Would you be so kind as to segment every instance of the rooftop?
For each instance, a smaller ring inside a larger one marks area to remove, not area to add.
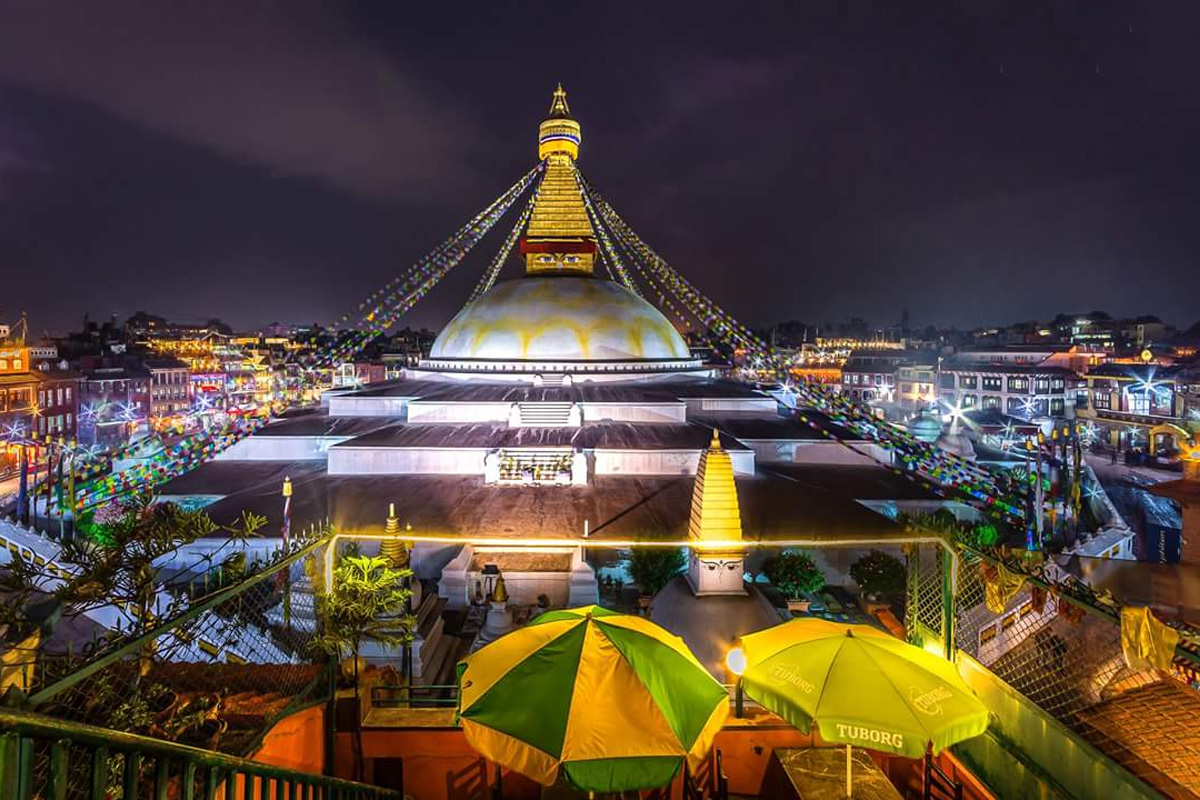
[[[479,381],[469,382],[429,379],[402,379],[339,395],[355,397],[401,397],[448,402],[673,402],[687,398],[733,398],[766,399],[766,395],[744,384],[722,379],[674,377],[624,382],[581,382],[571,386],[557,387],[535,387],[526,382]]]
[[[483,477],[442,475],[330,476],[321,463],[214,461],[164,485],[162,495],[223,495],[207,509],[217,523],[232,523],[245,510],[268,517],[267,530],[277,530],[282,522],[281,485],[285,475],[293,480],[292,521],[297,526],[329,517],[336,529],[381,533],[388,504],[395,501],[400,518],[413,526],[414,534],[468,539],[501,538],[580,538],[587,520],[593,540],[681,540],[686,537],[694,477],[597,477],[588,486],[509,486],[483,483]],[[822,467],[808,468],[796,465],[777,472],[736,479],[745,539],[752,541],[800,539],[871,541],[901,536],[901,527],[855,501],[897,494],[920,499],[932,496],[885,469],[871,466]]]
[[[503,423],[452,424],[391,424],[335,446],[341,448],[366,447],[451,448],[513,448],[572,447],[580,449],[683,450],[701,450],[707,446],[711,437],[711,427],[706,425],[602,422],[579,427],[511,427]],[[722,443],[727,449],[744,450],[749,449],[729,436],[722,436]]]

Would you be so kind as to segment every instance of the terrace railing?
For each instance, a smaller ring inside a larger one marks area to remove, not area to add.
[[[293,539],[291,547],[264,554],[260,562],[239,570],[220,569],[219,575],[183,576],[163,589],[173,597],[169,612],[93,642],[86,648],[64,652],[46,652],[44,646],[28,648],[18,655],[28,663],[8,663],[7,669],[25,672],[18,691],[5,696],[8,706],[56,719],[63,724],[126,731],[166,742],[244,757],[255,751],[276,721],[305,708],[325,702],[332,696],[334,664],[313,646],[316,626],[309,575],[319,575],[320,557],[329,540],[326,531],[315,530],[303,540]],[[29,773],[44,783],[53,769],[54,748],[35,749]],[[90,777],[73,767],[70,797],[79,797]]]
[[[67,800],[107,800],[152,797],[158,800],[214,800],[223,789],[223,800],[247,800],[270,797],[309,800],[401,800],[401,794],[393,790],[271,766],[241,758],[133,734],[19,711],[0,710],[0,796],[8,800]],[[39,757],[44,757],[49,769],[39,773],[34,766]]]

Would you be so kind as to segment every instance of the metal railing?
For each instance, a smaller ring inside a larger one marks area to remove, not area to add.
[[[939,767],[934,761],[931,753],[927,751],[923,764],[923,800],[963,800],[963,785],[954,779]]]
[[[220,795],[225,800],[246,800],[269,797],[310,800],[401,800],[400,792],[345,780],[276,767],[210,751],[133,734],[28,713],[0,710],[0,796],[8,800],[66,800],[68,796],[82,800],[132,800],[140,797],[214,800]],[[35,775],[34,758],[38,750],[48,751],[49,769],[42,775]],[[76,780],[81,773],[87,780]]]
[[[416,684],[409,686],[373,685],[370,690],[370,708],[384,709],[389,708],[455,707],[458,702],[458,686],[453,684]]]

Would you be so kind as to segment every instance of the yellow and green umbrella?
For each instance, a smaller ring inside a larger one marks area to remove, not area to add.
[[[645,619],[589,606],[542,614],[526,626],[502,637],[459,662],[459,717],[468,742],[482,755],[549,786],[562,778],[580,791],[609,792],[656,788],[669,784],[685,762],[696,768],[705,757],[728,712],[728,694],[700,664],[682,641]]]
[[[740,679],[745,693],[807,734],[815,719],[822,739],[848,746],[858,746],[919,759],[930,743],[935,753],[957,742],[982,734],[988,726],[989,712],[960,677],[952,663],[869,626],[840,624],[813,618],[795,620],[740,638],[745,665]]]

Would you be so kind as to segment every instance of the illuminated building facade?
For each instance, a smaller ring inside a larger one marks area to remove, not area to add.
[[[1046,367],[1019,363],[1003,364],[966,362],[951,360],[943,363],[938,378],[938,396],[944,410],[998,410],[1005,414],[1025,420],[1073,419],[1075,414],[1077,376],[1069,370],[1059,367]]]
[[[1176,365],[1162,366],[1151,363],[1108,363],[1092,370],[1085,376],[1087,407],[1079,410],[1079,416],[1089,421],[1109,445],[1120,450],[1142,449],[1152,455],[1180,451],[1191,436],[1200,431],[1200,416],[1190,413],[1189,404],[1194,411],[1196,398],[1200,393],[1200,368]]]

